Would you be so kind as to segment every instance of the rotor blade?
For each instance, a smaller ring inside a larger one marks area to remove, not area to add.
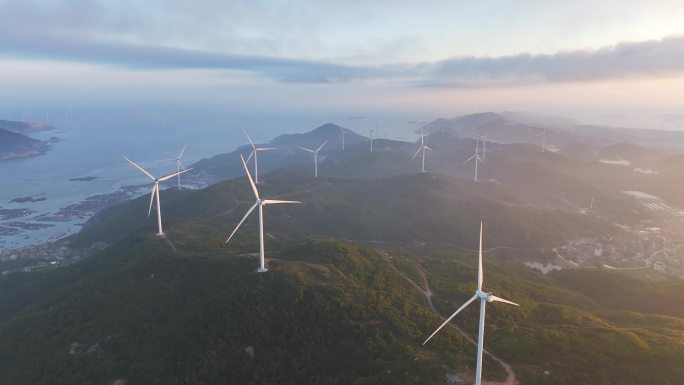
[[[247,138],[253,148],[256,148],[255,145],[247,133],[245,129],[242,129],[243,132]]]
[[[428,147],[429,146],[424,146],[424,148],[430,151],[432,151],[432,148]]]
[[[452,319],[461,311],[476,299],[478,298],[477,294],[474,295],[474,296],[465,303],[457,310],[436,329],[425,341],[423,344],[424,345]]]
[[[303,203],[299,201],[294,201],[276,200],[263,200],[263,203],[266,204],[280,204]]]
[[[246,158],[246,162],[248,162],[254,154],[256,151],[257,150],[252,150],[249,155],[247,159]]]
[[[192,170],[192,168],[190,168],[188,169],[182,170],[182,171],[171,174],[168,175],[158,179],[159,182],[163,182],[172,178],[176,176]]]
[[[463,162],[462,164],[466,164],[467,163],[471,160],[477,156],[475,155],[473,156],[472,156]]]
[[[298,148],[312,153],[316,153],[315,152],[314,150],[306,149],[308,148],[298,147]]]
[[[152,188],[150,198],[150,202],[148,212],[148,218],[150,217],[153,203],[155,195],[156,190],[158,186],[156,183],[155,183]]]
[[[513,302],[493,295],[491,295],[490,300],[496,302],[501,302],[517,306],[521,306],[518,304]]]
[[[243,165],[247,175],[249,181],[254,193],[256,198],[260,200],[259,196],[258,191],[245,162],[244,158],[240,155]]]
[[[179,165],[181,169],[186,169],[186,168],[180,160],[177,160],[178,164]]]
[[[259,151],[263,151],[274,150],[277,148],[257,148],[254,150]]]
[[[423,147],[420,147],[416,152],[411,158],[411,160],[414,160],[417,155],[419,154]]]
[[[255,202],[250,208],[242,219],[238,224],[229,237],[226,241],[227,244],[233,236],[247,218],[256,207],[258,204],[258,202]]]
[[[483,277],[482,256],[482,250],[483,228],[483,224],[481,220],[480,233],[479,247],[478,262],[478,278],[477,289],[481,291],[483,281]]]
[[[327,143],[329,139],[325,141],[315,152],[319,152]]]
[[[122,157],[125,159],[135,167],[145,174],[146,175],[153,180],[155,180],[155,178],[149,173],[140,166],[134,162],[124,156]]]
[[[183,147],[178,157],[179,160],[182,156],[187,146],[187,142]]]

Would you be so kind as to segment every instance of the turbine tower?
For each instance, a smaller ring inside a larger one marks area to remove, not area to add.
[[[418,154],[422,151],[422,161],[421,172],[425,173],[425,162],[426,150],[431,150],[429,151],[433,150],[427,146],[425,138],[423,132],[423,128],[422,125],[420,129],[421,131],[421,145],[411,159],[412,160],[414,160]]]
[[[542,137],[542,142],[541,144],[542,152],[545,152],[545,148],[546,132],[546,128],[543,128],[542,132],[536,135]]]
[[[378,122],[376,119],[375,123],[375,127],[372,127],[368,129],[369,134],[370,132],[371,144],[371,152],[373,152],[373,133],[377,130],[378,126]]]
[[[255,183],[252,179],[246,164],[244,158],[240,155],[246,174],[256,199],[256,201],[249,209],[245,215],[230,235],[226,241],[227,244],[246,219],[257,206],[259,207],[259,227],[260,249],[260,266],[257,272],[266,272],[264,252],[263,214],[263,206],[273,204],[287,204],[302,203],[298,201],[271,200],[261,199],[260,197]]]
[[[314,177],[317,178],[317,163],[318,155],[319,151],[323,148],[328,141],[327,139],[318,149],[314,150],[309,149],[302,147],[297,147],[299,148],[306,151],[313,153],[314,157]]]
[[[482,160],[485,161],[486,159],[486,145],[489,134],[489,132],[488,132],[484,135],[479,135],[479,138],[480,140],[483,144],[483,149]]]
[[[246,160],[249,161],[253,155],[254,157],[255,183],[259,183],[258,176],[258,158],[257,153],[260,151],[266,151],[276,149],[274,148],[256,147],[256,146],[249,136],[247,132],[243,128],[243,132],[252,146],[252,151]]]
[[[479,155],[478,149],[479,147],[479,143],[476,139],[475,141],[475,145],[476,143],[475,150],[475,154],[462,163],[465,164],[472,160],[474,160],[475,166],[475,175],[474,180],[478,182],[478,162],[483,162],[483,160]]]
[[[176,176],[186,172],[192,170],[192,168],[183,170],[160,178],[156,178],[149,173],[140,166],[124,156],[122,157],[147,176],[153,181],[150,198],[150,202],[148,212],[148,218],[150,217],[151,213],[152,206],[156,197],[157,218],[158,224],[158,231],[157,235],[162,236],[164,235],[162,225],[161,212],[161,208],[159,194],[159,184],[168,180]]]
[[[342,150],[344,153],[345,149],[345,136],[347,132],[346,132],[344,128],[340,127],[341,132],[342,146]]]
[[[175,159],[177,167],[177,171],[178,175],[177,174],[178,182],[178,187],[179,191],[181,189],[180,174],[181,169],[185,169],[181,162],[181,159],[184,153],[184,151],[187,145],[187,142],[183,147],[177,158]]]
[[[486,302],[501,302],[517,306],[519,306],[517,303],[495,296],[491,293],[482,291],[483,276],[482,257],[482,250],[483,228],[481,221],[480,232],[478,266],[478,273],[477,288],[474,295],[459,308],[425,340],[424,345],[452,319],[467,306],[477,299],[480,298],[480,311],[478,337],[477,352],[477,359],[475,385],[481,385],[482,364],[483,350],[485,315]]]

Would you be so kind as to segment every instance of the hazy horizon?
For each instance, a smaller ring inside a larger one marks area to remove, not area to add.
[[[484,111],[529,111],[570,117],[588,123],[628,127],[679,130],[684,122],[682,87],[684,83],[684,39],[681,28],[684,17],[684,4],[670,1],[650,2],[575,2],[568,4],[490,0],[478,3],[433,1],[426,3],[376,1],[347,4],[308,1],[288,5],[272,1],[217,3],[196,7],[185,1],[130,3],[111,1],[88,2],[0,0],[0,80],[6,86],[0,96],[3,117],[64,115],[72,111],[100,111],[104,116],[122,110],[159,114],[165,110],[186,110],[185,118],[228,111],[238,115],[267,116],[307,115],[320,117],[320,123],[351,115],[371,116],[412,115],[416,119],[428,119]]]

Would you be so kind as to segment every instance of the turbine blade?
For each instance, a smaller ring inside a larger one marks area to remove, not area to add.
[[[478,262],[478,277],[477,290],[481,290],[483,281],[483,277],[482,256],[482,250],[483,228],[483,224],[481,220],[480,233],[479,249]]]
[[[244,128],[242,130],[245,135],[247,138],[249,142],[253,148],[253,149],[257,147],[255,145],[249,136]]]
[[[227,244],[232,238],[236,232],[251,213],[256,207],[258,204],[258,202],[255,202],[250,208],[242,219],[230,235],[226,241]]]
[[[158,179],[159,182],[163,182],[168,180],[176,176],[192,170],[192,168],[190,168],[188,169],[182,170],[182,171],[171,174],[168,175]]]
[[[255,153],[256,151],[256,150],[252,150],[249,155],[247,159],[246,160],[247,163]]]
[[[155,178],[149,173],[140,166],[134,162],[124,156],[122,157],[126,160],[150,178],[150,179],[155,180]]]
[[[329,139],[325,141],[315,152],[319,152],[327,143],[329,140]]]
[[[476,299],[478,298],[476,293],[473,297],[466,302],[458,309],[448,318],[427,338],[423,344],[424,345],[452,319],[461,311]]]
[[[417,155],[419,154],[423,147],[420,147],[416,152],[411,158],[411,160],[414,160]]]
[[[491,295],[490,299],[494,302],[501,302],[517,306],[521,306],[518,304],[513,302],[493,295]]]
[[[148,219],[151,215],[151,212],[155,195],[156,190],[158,185],[155,183],[152,188],[151,191],[149,207],[148,212]]]
[[[315,151],[305,148],[301,147],[297,147],[300,149],[313,153],[315,153]]]
[[[476,157],[476,155],[475,155],[473,156],[472,156],[462,163],[463,164],[465,164],[472,160],[472,159]]]
[[[294,201],[276,200],[263,200],[263,203],[266,204],[284,204],[299,203],[303,203],[299,201]]]
[[[184,152],[187,146],[187,142],[183,147],[177,159],[183,158],[182,157]]]
[[[256,198],[260,200],[259,196],[258,191],[245,162],[244,158],[240,155],[243,165],[247,175],[249,181],[254,193]]]
[[[277,148],[257,148],[254,150],[259,151],[263,151],[274,150]]]

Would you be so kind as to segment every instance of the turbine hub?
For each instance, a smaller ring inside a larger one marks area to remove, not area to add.
[[[477,289],[476,294],[478,297],[479,298],[488,301],[486,302],[490,302],[492,301],[491,296],[492,298],[492,293],[484,292],[480,290],[478,290]]]

